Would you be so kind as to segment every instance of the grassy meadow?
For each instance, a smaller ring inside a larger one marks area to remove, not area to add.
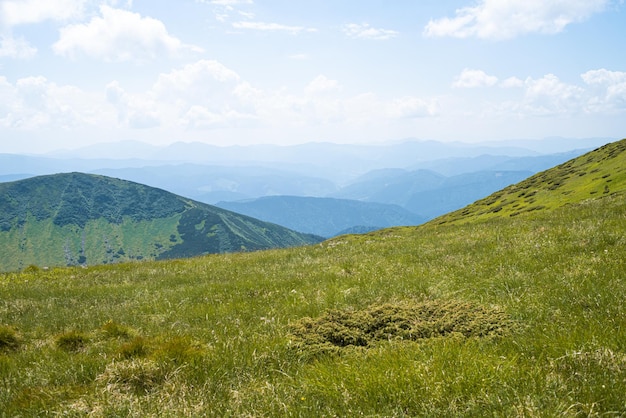
[[[418,227],[390,229],[367,235],[344,236],[314,246],[156,262],[142,262],[86,268],[31,269],[0,275],[0,416],[95,416],[217,416],[626,416],[626,235],[626,195],[617,193],[605,197],[521,216],[454,225],[432,223]]]
[[[186,259],[135,262],[101,266],[42,269],[31,265],[18,273],[0,273],[0,417],[284,417],[410,417],[414,416],[513,417],[626,417],[626,209],[625,140],[538,175],[457,212],[417,227],[390,228],[365,235],[346,235],[314,245],[288,249],[215,255]]]

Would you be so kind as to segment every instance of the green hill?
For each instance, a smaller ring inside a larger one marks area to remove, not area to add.
[[[0,270],[15,270],[31,265],[45,266],[102,264],[131,260],[177,258],[212,253],[255,250],[300,245],[318,242],[319,238],[294,232],[284,228],[181,197],[156,188],[102,176],[77,173],[44,176],[8,183],[0,183]]]
[[[341,236],[314,246],[83,268],[35,269],[0,275],[0,416],[238,416],[273,417],[365,416],[382,417],[581,417],[626,416],[626,189],[621,168],[626,166],[626,141],[620,141],[538,175],[527,189],[509,188],[494,200],[518,199],[494,213],[487,201],[417,227],[398,227],[361,235]],[[519,211],[526,200],[521,193],[533,193],[542,209]],[[606,179],[613,178],[604,194]]]
[[[549,210],[590,199],[609,195],[623,190],[626,186],[626,163],[624,155],[626,151],[626,140],[621,140],[607,145],[555,167],[537,174],[521,182],[505,188],[462,209],[441,217],[437,222],[471,222],[499,217],[513,217],[524,213]]]

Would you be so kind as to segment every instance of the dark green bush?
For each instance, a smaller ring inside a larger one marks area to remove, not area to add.
[[[457,337],[490,337],[503,335],[511,328],[512,322],[504,312],[496,308],[489,308],[467,302],[457,301],[428,300],[423,302],[406,301],[376,305],[357,311],[347,311],[331,310],[317,318],[304,318],[292,324],[290,330],[296,348],[302,351],[325,351],[336,352],[338,348],[351,346],[368,347],[377,341],[392,340],[404,340],[415,341],[421,339],[452,336]]]

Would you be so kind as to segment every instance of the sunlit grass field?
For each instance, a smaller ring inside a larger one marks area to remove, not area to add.
[[[141,262],[98,267],[42,270],[34,267],[0,276],[0,416],[93,416],[98,417],[143,416],[398,416],[626,416],[626,195],[614,192],[604,197],[549,210],[462,224],[436,224],[383,230],[369,235],[344,236],[315,246],[157,262]],[[423,317],[400,318],[413,306],[437,312],[433,328],[424,333]],[[486,317],[498,332],[464,333],[463,324],[480,323]],[[387,332],[367,340],[374,320],[402,329],[404,333]],[[353,344],[342,333],[360,332],[362,338]],[[372,313],[386,310],[393,313],[375,318]],[[335,317],[345,318],[341,326],[331,324]],[[312,325],[322,320],[330,321],[325,328]]]

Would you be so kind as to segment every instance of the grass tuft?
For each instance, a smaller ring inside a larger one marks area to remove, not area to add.
[[[89,340],[87,336],[80,331],[72,330],[63,333],[57,336],[55,340],[55,346],[60,349],[65,351],[72,352],[76,352],[81,350],[85,347]]]
[[[18,336],[17,331],[13,328],[9,326],[0,326],[0,353],[4,352],[8,352],[15,351],[19,348],[20,344],[20,340]]]
[[[119,348],[119,354],[122,358],[127,359],[135,358],[140,357],[145,357],[151,353],[153,349],[151,344],[149,340],[140,336],[138,336],[124,344]]]
[[[149,393],[163,384],[167,378],[167,374],[163,368],[155,361],[146,359],[133,359],[119,362],[115,362],[108,365],[103,373],[98,376],[96,380],[104,385],[108,391],[114,392],[129,393],[137,395],[144,395]]]
[[[132,330],[128,327],[120,324],[112,320],[108,320],[101,328],[101,329],[105,336],[109,338],[114,338],[127,339],[133,336]]]

